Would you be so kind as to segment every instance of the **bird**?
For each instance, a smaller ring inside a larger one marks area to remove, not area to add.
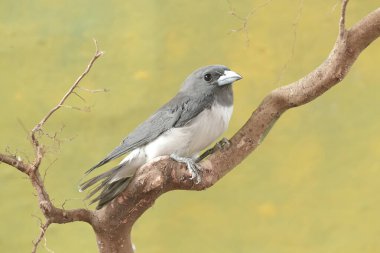
[[[199,169],[196,160],[200,152],[214,142],[227,130],[233,110],[233,95],[232,84],[243,77],[223,65],[209,65],[195,70],[185,79],[178,93],[146,120],[139,125],[114,149],[102,160],[85,172],[84,177],[96,169],[121,156],[126,155],[118,165],[107,171],[87,180],[79,185],[79,190],[84,191],[90,187],[91,190],[85,199],[91,199],[95,194],[99,194],[90,201],[90,205],[97,202],[96,210],[100,209],[119,195],[128,185],[138,168],[157,157],[165,155],[180,163],[185,163],[191,175],[191,179],[196,183],[200,182]]]

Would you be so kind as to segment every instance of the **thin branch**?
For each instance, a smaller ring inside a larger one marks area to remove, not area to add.
[[[38,246],[41,241],[44,237],[47,230],[51,223],[48,219],[46,222],[46,223],[40,226],[41,231],[38,237],[34,243],[33,241],[33,246],[32,253],[36,253],[37,251]]]
[[[47,238],[48,237],[44,236],[44,248],[50,253],[54,253],[54,251],[47,247]]]
[[[89,89],[81,86],[77,86],[78,89],[91,93],[96,93],[105,92],[109,92],[110,90],[105,88],[99,89]]]
[[[29,135],[29,131],[25,125],[20,118],[17,118],[17,120],[19,124],[26,134],[27,137]]]
[[[277,79],[274,84],[278,84],[282,79],[284,74],[293,58],[295,54],[296,45],[297,39],[297,33],[300,19],[302,15],[303,9],[304,0],[300,0],[299,3],[298,11],[297,15],[292,24],[293,30],[293,37],[291,49],[291,53],[289,57],[281,69]]]
[[[78,92],[73,91],[74,96],[75,95],[84,102],[86,102],[86,101],[82,96],[77,93]],[[77,87],[79,87],[78,85]]]
[[[250,41],[248,27],[250,17],[257,11],[262,8],[268,5],[273,0],[268,0],[265,2],[257,6],[252,10],[244,17],[243,17],[236,13],[236,12],[229,0],[226,0],[228,5],[229,5],[229,13],[243,24],[242,25],[241,27],[236,29],[232,29],[231,32],[239,32],[243,31],[246,38],[246,45],[248,48]]]
[[[84,112],[91,112],[91,106],[78,107],[76,106],[67,105],[63,104],[65,105],[61,105],[59,106],[64,108],[76,110]]]
[[[44,184],[40,174],[38,170],[30,174],[30,180],[33,186],[36,191],[39,202],[40,208],[45,217],[53,223],[57,223],[61,224],[76,221],[81,221],[91,223],[93,218],[93,212],[89,210],[85,209],[80,209],[66,210],[55,207],[52,202],[44,186]]]
[[[95,53],[93,57],[90,61],[85,70],[77,79],[74,83],[66,93],[57,105],[51,109],[43,119],[32,129],[31,134],[31,139],[33,147],[35,151],[35,159],[32,166],[32,170],[34,171],[38,169],[41,163],[44,153],[44,149],[42,145],[40,145],[39,141],[36,135],[36,132],[40,131],[43,126],[46,122],[59,108],[64,107],[75,109],[83,111],[88,111],[88,108],[84,109],[76,107],[64,105],[64,103],[71,94],[73,94],[74,90],[78,85],[83,78],[88,74],[96,60],[104,53],[98,49],[98,45],[96,40],[94,40],[95,46]]]
[[[45,182],[46,176],[48,172],[48,171],[52,166],[58,159],[59,158],[57,158],[53,160],[47,167],[44,172],[43,178],[43,182]]]
[[[349,0],[343,0],[342,3],[341,15],[339,25],[339,35],[340,39],[343,39],[346,32],[345,24],[346,12],[347,5]]]
[[[40,144],[36,133],[42,133],[42,127],[53,114],[61,107],[67,107],[73,109],[77,108],[63,104],[72,93],[79,95],[74,91],[80,82],[90,71],[94,63],[104,53],[99,50],[96,40],[94,40],[96,50],[94,55],[87,66],[85,70],[77,79],[60,101],[33,129],[31,133],[31,138],[33,146],[35,150],[35,161],[30,165],[28,167],[27,173],[32,184],[37,194],[40,209],[48,221],[43,228],[39,238],[35,245],[35,249],[41,240],[48,226],[52,223],[57,223],[61,224],[76,221],[83,221],[91,224],[94,216],[92,211],[85,209],[66,210],[55,207],[50,198],[44,186],[44,181],[41,177],[39,170],[39,167],[43,158],[45,150],[41,144]],[[54,141],[57,135],[54,133],[53,139]]]
[[[30,168],[29,168],[28,164],[24,163],[19,156],[15,156],[3,154],[0,154],[0,163],[2,162],[11,166],[17,169],[22,172],[27,174]]]
[[[45,234],[47,229],[51,223],[57,223],[61,224],[76,221],[83,221],[91,224],[95,214],[92,211],[85,209],[66,210],[55,207],[50,198],[44,186],[44,181],[41,177],[39,170],[40,165],[45,153],[45,149],[39,142],[37,134],[43,134],[42,129],[43,126],[52,115],[61,107],[67,107],[73,109],[79,109],[64,104],[68,97],[72,94],[74,94],[80,97],[74,90],[91,69],[94,63],[104,52],[99,51],[96,40],[94,40],[96,49],[95,54],[87,66],[85,70],[77,79],[60,101],[54,108],[50,110],[46,116],[35,126],[31,132],[31,139],[33,147],[35,151],[35,160],[31,163],[24,163],[17,155],[12,155],[0,154],[0,161],[16,168],[22,172],[27,174],[37,194],[39,206],[47,221],[41,228],[41,232],[34,245],[33,251],[34,253]],[[51,138],[56,141],[57,133],[52,136],[46,135]],[[44,179],[48,169],[52,165],[50,164],[45,172]]]
[[[333,13],[336,9],[339,4],[340,0],[336,0],[335,4],[333,5],[331,9],[331,13]]]
[[[76,108],[64,104],[68,97],[72,94],[76,94],[74,90],[75,90],[82,79],[88,74],[96,60],[103,55],[103,51],[99,51],[96,40],[94,40],[96,49],[94,55],[87,66],[85,70],[77,79],[60,101],[33,129],[31,133],[31,138],[33,146],[35,150],[35,161],[29,167],[28,175],[33,186],[36,191],[41,211],[50,223],[66,223],[74,221],[83,221],[91,224],[94,215],[92,211],[84,209],[65,210],[55,207],[50,198],[44,186],[44,181],[41,177],[39,170],[38,170],[44,155],[44,148],[39,142],[36,133],[41,131],[43,126],[52,115],[61,107],[67,107],[75,110]]]
[[[62,107],[67,98],[72,94],[74,90],[80,82],[87,74],[91,69],[94,63],[99,57],[103,55],[103,52],[98,49],[97,41],[95,39],[94,41],[96,49],[95,54],[89,63],[85,70],[77,79],[67,92],[63,97],[59,103],[50,111],[48,113],[33,129],[32,132],[33,133],[39,130],[50,117],[51,115],[61,107]]]

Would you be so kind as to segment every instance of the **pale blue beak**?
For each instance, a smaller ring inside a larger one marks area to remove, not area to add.
[[[221,86],[228,84],[231,84],[236,81],[242,79],[242,77],[234,71],[226,70],[222,76],[221,75],[217,81],[218,85]]]

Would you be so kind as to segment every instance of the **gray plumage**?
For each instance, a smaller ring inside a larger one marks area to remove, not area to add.
[[[94,186],[87,198],[94,196],[97,192],[101,191],[99,195],[90,201],[92,203],[99,201],[97,209],[99,209],[110,201],[126,188],[131,178],[139,167],[148,161],[160,155],[175,155],[191,158],[209,145],[226,130],[232,112],[233,96],[231,84],[242,77],[222,65],[214,65],[201,68],[195,71],[186,79],[177,95],[141,124],[123,140],[121,144],[97,164],[87,171],[86,175],[95,169],[125,154],[130,153],[119,165],[106,172],[86,181],[79,186],[81,191]]]

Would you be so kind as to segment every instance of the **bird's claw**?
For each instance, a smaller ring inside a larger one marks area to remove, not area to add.
[[[181,163],[185,163],[187,167],[187,168],[191,175],[190,179],[193,180],[195,179],[195,183],[197,184],[201,182],[201,178],[199,174],[199,172],[201,169],[201,168],[192,158],[182,157],[179,156],[175,154],[170,155],[170,157],[174,160]]]
[[[223,150],[221,149],[230,148],[228,147],[232,144],[231,143],[227,138],[223,137],[222,140],[221,140],[216,144],[217,148]]]
[[[189,179],[194,180],[195,178],[195,182],[196,184],[200,183],[201,179],[199,174],[200,166],[199,166],[193,161],[189,163],[187,163],[187,167],[191,174],[191,178]]]
[[[218,150],[222,150],[230,147],[231,143],[228,139],[224,137],[224,138],[215,144],[213,148],[209,149],[200,155],[195,161],[195,162],[199,162],[201,161],[208,156],[212,154],[216,151]]]

